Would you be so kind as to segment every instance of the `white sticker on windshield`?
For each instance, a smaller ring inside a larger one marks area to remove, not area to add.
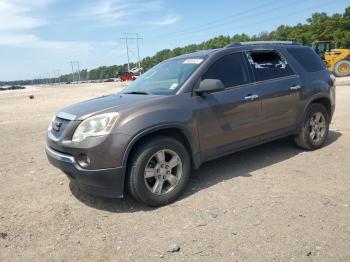
[[[187,59],[182,63],[185,64],[199,64],[204,60],[202,59]]]
[[[176,88],[178,85],[178,83],[174,83],[168,88],[172,90],[176,89]]]

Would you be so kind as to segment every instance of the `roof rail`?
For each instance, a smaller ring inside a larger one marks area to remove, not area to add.
[[[193,50],[191,51],[187,51],[184,53],[183,54],[183,55],[188,54],[194,53],[200,51],[198,50]]]
[[[225,46],[225,48],[240,46],[247,45],[270,45],[268,44],[275,45],[300,45],[300,43],[293,41],[249,41],[245,42],[234,42]]]

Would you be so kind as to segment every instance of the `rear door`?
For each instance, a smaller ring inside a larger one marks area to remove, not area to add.
[[[302,84],[300,77],[294,72],[284,57],[277,50],[253,50],[246,53],[248,58],[249,63],[254,73],[256,83],[259,88],[259,92],[262,105],[261,125],[260,126],[262,133],[268,136],[283,134],[294,129],[297,123],[297,118],[299,113],[298,109],[299,107]]]
[[[222,81],[225,87],[224,91],[217,92],[200,96],[193,96],[193,101],[195,110],[194,117],[196,120],[202,156],[203,160],[205,160],[222,155],[246,143],[248,138],[254,138],[258,140],[259,130],[257,127],[261,111],[261,103],[258,97],[257,91],[257,86],[252,82],[247,63],[243,53],[240,52],[226,55],[220,58],[209,67],[202,77],[202,80],[207,79],[218,79]]]

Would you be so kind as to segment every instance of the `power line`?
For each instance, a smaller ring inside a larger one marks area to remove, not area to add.
[[[277,16],[275,16],[272,18],[270,17],[259,20],[254,21],[254,22],[243,24],[235,24],[235,27],[241,28],[245,28],[253,25],[260,24],[267,22],[275,21],[278,19],[293,16],[296,14],[298,14],[314,9],[320,5],[319,3],[315,6],[316,5],[308,6],[310,7],[306,9],[304,5],[302,9],[295,10],[294,12]],[[232,25],[227,23],[220,27],[216,27],[211,30],[205,32],[207,34],[214,31],[217,32],[224,29],[229,27],[232,28]],[[172,40],[175,41],[182,40],[186,39],[193,38],[193,35],[190,36],[182,37],[174,39]],[[244,19],[240,19],[240,21],[244,20],[251,19],[251,17],[247,17]],[[323,4],[331,3],[333,1],[328,1],[324,3]],[[275,8],[268,10],[271,11],[277,9],[276,6]],[[288,6],[292,4],[291,2]],[[266,11],[263,12],[266,13]]]
[[[301,2],[297,1],[290,2],[285,5],[286,1],[279,1],[276,5],[272,6],[267,3],[265,3],[254,8],[234,14],[229,16],[214,20],[210,22],[192,27],[179,31],[171,33],[171,37],[168,37],[168,41],[177,41],[179,40],[193,38],[193,33],[195,33],[202,30],[203,33],[207,34],[210,32],[221,30],[230,27],[241,28],[246,27],[252,25],[261,24],[260,20],[253,23],[244,24],[240,23],[244,20],[251,20],[253,16],[258,16],[268,14],[272,11],[277,10],[288,10],[288,7],[296,4]],[[274,16],[263,20],[263,22],[276,20],[276,18],[287,17],[291,16],[291,13],[287,13],[289,14],[278,16]],[[294,15],[310,9],[305,9],[304,5],[302,9],[292,13]],[[242,18],[238,18],[243,15],[245,16]],[[329,2],[327,2],[321,4],[324,5]],[[266,8],[270,8],[267,10],[262,10]],[[176,34],[181,32],[180,36]],[[251,13],[248,17],[247,13]],[[319,7],[320,3],[316,6]],[[313,6],[312,9],[317,7]],[[211,28],[213,30],[207,30]],[[230,23],[227,22],[230,21]]]
[[[197,31],[200,29],[209,25],[214,25],[219,23],[220,24],[224,22],[227,23],[226,20],[230,20],[233,18],[237,19],[236,18],[240,16],[246,16],[247,14],[248,13],[253,12],[257,10],[261,10],[267,8],[269,8],[272,3],[282,3],[281,1],[275,0],[271,0],[273,1],[266,2],[253,8],[251,8],[234,13],[228,16],[213,20],[209,22],[193,26],[177,31],[176,31],[169,33],[161,34],[153,36],[154,37],[158,37],[172,35],[172,36],[176,35],[190,31]]]
[[[241,23],[242,21],[251,20],[253,16],[254,17],[255,17],[266,14],[272,11],[276,10],[285,9],[290,6],[294,5],[301,1],[295,0],[291,2],[290,2],[286,5],[285,6],[285,2],[280,2],[276,5],[271,7],[272,6],[265,6],[269,9],[265,10],[263,9],[265,8],[251,9],[250,16],[245,13],[240,13],[234,16],[235,17],[226,18],[225,21],[217,22],[215,24],[207,23],[206,25],[202,26],[201,27],[201,31],[205,30],[207,31],[211,29],[213,29],[210,31],[217,31],[218,29],[222,29],[222,27],[229,27],[242,28]],[[187,30],[187,32],[181,34],[181,36],[195,33],[199,31],[198,27],[197,29]],[[174,35],[170,38],[173,38],[178,37]],[[274,20],[275,16],[274,18],[270,18],[270,21]],[[258,24],[256,21],[253,23]],[[241,17],[239,16],[244,16],[245,17]]]

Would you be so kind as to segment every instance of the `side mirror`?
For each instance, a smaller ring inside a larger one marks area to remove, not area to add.
[[[199,85],[199,88],[195,90],[196,93],[200,95],[207,93],[218,92],[216,91],[221,91],[225,90],[225,88],[221,80],[217,79],[205,79],[201,81]]]

